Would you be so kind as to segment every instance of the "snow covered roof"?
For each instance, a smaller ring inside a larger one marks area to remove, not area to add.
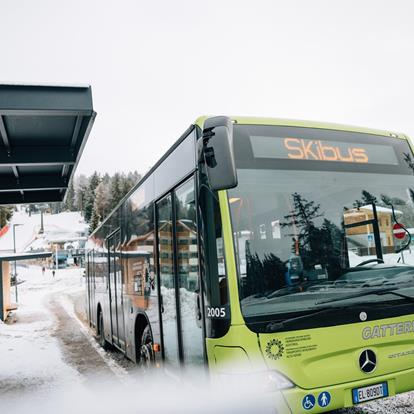
[[[385,207],[376,205],[376,208],[377,212],[382,212],[392,214],[392,209],[390,208]],[[372,211],[372,206],[370,203],[369,205],[365,205],[360,207],[360,209],[362,209]],[[400,210],[394,209],[395,214],[403,214]]]
[[[48,251],[50,252],[45,252],[23,253],[7,253],[0,254],[0,261],[12,261],[27,260],[41,258],[45,258],[50,257],[52,256],[52,252]]]

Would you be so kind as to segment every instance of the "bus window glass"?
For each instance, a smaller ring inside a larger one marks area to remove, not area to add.
[[[372,162],[362,164],[340,160],[288,159],[286,154],[266,156],[263,148],[264,142],[268,153],[272,150],[271,139],[280,141],[285,136],[296,137],[302,133],[300,128],[289,130],[272,127],[237,126],[235,137],[239,185],[228,192],[238,267],[241,305],[246,321],[269,330],[266,321],[282,320],[305,314],[328,304],[349,305],[349,309],[361,303],[382,303],[401,300],[398,296],[366,294],[367,289],[396,287],[407,294],[414,294],[414,256],[409,249],[399,253],[400,248],[410,240],[407,234],[400,240],[394,236],[393,225],[401,222],[409,233],[414,226],[414,188],[413,171],[410,165],[410,149],[405,141],[361,134],[336,133],[335,142],[328,145],[330,131],[313,130],[320,141],[312,141],[309,130],[300,151],[306,151],[308,143],[323,142],[323,148],[339,148],[342,158],[348,150],[347,138],[353,147],[361,147]],[[318,326],[318,317],[304,320],[305,327]],[[379,165],[387,154],[392,154],[385,163]],[[309,147],[317,155],[320,147]],[[255,137],[260,137],[260,142],[252,146]],[[275,145],[274,149],[281,152],[281,146]],[[376,141],[381,146],[375,150]]]
[[[161,295],[161,305],[164,355],[166,363],[173,366],[179,366],[178,342],[176,290],[176,284],[174,268],[173,229],[173,224],[172,219],[173,215],[171,194],[170,194],[157,203],[157,212],[158,244],[160,289]]]
[[[152,197],[151,190],[150,180],[147,180],[142,186],[130,195],[124,204],[124,213],[125,219],[123,229],[123,236],[122,255],[125,287],[124,306],[125,309],[133,309],[135,313],[143,314],[144,312],[150,324],[153,340],[158,342],[160,341],[159,318],[159,302],[157,288],[157,281],[155,273],[155,239],[154,216],[154,203],[148,200],[148,196]],[[132,320],[135,321],[135,314]],[[136,342],[141,338],[136,338]]]
[[[96,284],[96,289],[100,292],[105,291],[108,287],[108,264],[107,251],[104,244],[105,233],[102,228],[97,231],[93,237],[94,249],[94,268]]]
[[[188,365],[199,365],[203,359],[203,340],[199,291],[199,270],[196,215],[194,185],[194,180],[193,178],[176,190],[176,221],[177,257],[179,288],[179,298],[184,361]]]
[[[154,269],[154,236],[153,213],[153,204],[138,208],[134,202],[134,195],[127,202],[125,207],[127,220],[125,224],[126,232],[122,255],[124,260],[124,267],[126,271],[126,290],[128,294],[134,296],[132,300],[132,304],[142,309],[147,309],[150,296],[156,295],[156,283]]]

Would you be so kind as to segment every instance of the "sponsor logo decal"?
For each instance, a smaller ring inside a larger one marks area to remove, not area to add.
[[[280,340],[276,339],[272,339],[267,343],[265,351],[268,358],[272,359],[277,360],[282,357],[284,352],[284,348],[283,344]]]
[[[399,335],[410,333],[414,332],[414,321],[409,321],[405,322],[388,324],[369,326],[363,328],[362,333],[362,338],[365,340],[390,336]]]

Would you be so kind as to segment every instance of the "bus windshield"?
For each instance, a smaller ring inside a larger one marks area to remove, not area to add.
[[[313,312],[335,303],[334,309],[351,309],[360,304],[378,306],[414,298],[414,248],[411,244],[411,233],[414,229],[414,164],[411,151],[406,141],[401,139],[360,133],[303,128],[242,125],[235,125],[234,142],[239,185],[228,192],[239,277],[241,309],[247,322],[283,320]],[[391,292],[402,292],[399,296]]]

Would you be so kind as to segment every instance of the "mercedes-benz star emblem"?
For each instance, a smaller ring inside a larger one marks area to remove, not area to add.
[[[360,354],[359,361],[360,370],[366,373],[370,373],[374,371],[376,367],[377,363],[377,360],[376,355],[372,350],[368,349],[369,350],[365,350]]]

